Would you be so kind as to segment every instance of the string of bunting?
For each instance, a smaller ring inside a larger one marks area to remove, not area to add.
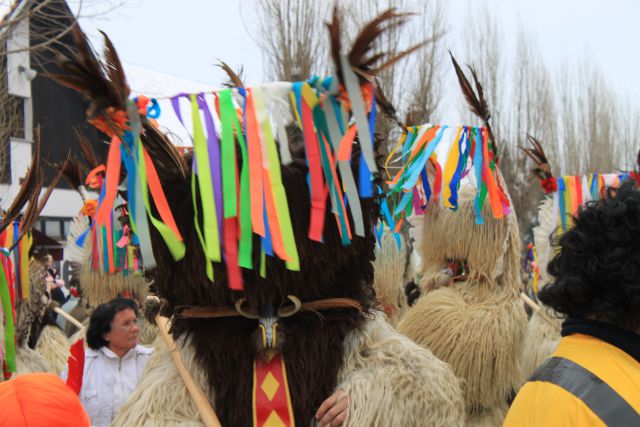
[[[0,300],[4,314],[5,336],[4,348],[5,356],[3,370],[6,376],[16,372],[15,355],[16,344],[15,329],[17,319],[15,309],[17,302],[30,298],[29,254],[33,241],[31,233],[26,233],[16,242],[22,232],[22,222],[16,220],[0,234]]]
[[[397,232],[405,218],[413,214],[422,215],[430,201],[438,202],[441,206],[454,210],[458,210],[458,192],[462,180],[473,171],[477,190],[474,203],[476,224],[483,224],[482,209],[487,200],[495,218],[502,218],[510,212],[510,202],[499,181],[494,152],[490,148],[489,134],[486,128],[469,126],[449,126],[437,124],[425,124],[425,125],[408,127],[390,153],[386,161],[388,191],[386,199],[382,203],[383,220],[393,231]],[[400,170],[392,177],[388,172],[390,163],[395,156],[399,156],[401,161]],[[444,154],[441,161],[436,153]],[[429,164],[434,173],[428,173]]]
[[[571,227],[572,217],[578,214],[578,208],[582,206],[587,202],[601,199],[605,193],[605,188],[617,188],[621,182],[629,178],[630,174],[625,172],[617,174],[593,174],[574,176],[553,177],[549,179],[555,180],[555,184],[556,191],[550,191],[553,193],[552,210],[553,217],[557,218],[556,223],[562,233]]]
[[[172,98],[172,106],[177,117],[192,137],[194,150],[192,184],[195,215],[194,224],[207,258],[207,276],[214,281],[212,262],[226,262],[230,289],[243,290],[241,268],[252,269],[253,234],[260,236],[260,274],[265,277],[265,256],[276,256],[285,262],[289,270],[298,271],[300,267],[287,198],[281,176],[281,165],[291,162],[286,126],[292,123],[291,111],[298,127],[302,132],[307,163],[309,167],[308,180],[311,198],[310,224],[307,237],[314,241],[322,242],[326,209],[328,199],[344,245],[349,245],[353,235],[364,236],[364,228],[359,197],[373,196],[372,173],[376,171],[372,143],[376,117],[376,103],[372,84],[338,89],[336,79],[315,77],[303,82],[280,82],[247,88],[228,88],[210,93],[178,94]],[[352,150],[356,135],[361,143],[361,157],[357,186],[350,166]],[[181,101],[186,100],[190,107],[191,127],[187,124],[181,108]],[[353,220],[353,231],[348,216],[349,211]]]

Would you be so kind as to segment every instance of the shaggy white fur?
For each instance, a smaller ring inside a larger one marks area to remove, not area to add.
[[[374,319],[366,324],[362,331],[352,333],[345,340],[345,360],[340,372],[338,388],[346,391],[350,399],[349,414],[345,425],[352,426],[460,426],[464,425],[464,404],[459,383],[450,366],[438,359],[429,351],[420,347],[405,337],[399,334],[384,322],[381,315],[376,315]]]
[[[63,331],[56,327],[47,325],[43,329],[36,344],[35,350],[43,356],[47,361],[50,368],[49,372],[58,375],[62,372],[66,365],[69,357],[70,349],[69,341]]]
[[[111,300],[125,291],[137,296],[137,299],[143,300],[147,297],[149,284],[144,276],[134,275],[125,276],[121,274],[101,274],[98,272],[90,271],[88,265],[84,266],[80,278],[83,296],[91,307],[96,307],[100,304]]]
[[[537,312],[533,314],[529,321],[524,347],[522,365],[522,382],[527,381],[541,364],[554,353],[561,338],[560,333],[562,323],[562,319],[557,318],[554,312],[544,306],[542,310],[553,325],[552,325]]]
[[[464,424],[464,405],[458,381],[449,366],[396,332],[384,320],[384,316],[379,313],[362,330],[353,332],[345,339],[345,359],[339,375],[339,388],[344,389],[350,396],[350,406],[347,426],[394,425],[411,426],[415,425],[460,426]],[[201,426],[197,411],[166,349],[158,351],[150,360],[139,384],[114,421],[113,426]],[[192,352],[187,345],[180,350],[186,366],[202,389],[206,390],[206,374],[194,361]]]
[[[158,340],[155,353],[151,356],[141,379],[133,393],[121,408],[119,413],[112,423],[112,427],[149,427],[153,426],[157,427],[182,426],[180,427],[202,426],[196,405],[190,397],[184,384],[172,360],[168,349],[162,340]],[[182,343],[178,343],[184,364],[193,377],[196,383],[205,393],[208,389],[206,374],[200,367],[194,359],[195,353],[191,350],[187,341],[186,346]],[[209,396],[209,400],[214,401],[213,396]]]
[[[422,275],[420,286],[424,294],[398,323],[397,330],[433,352],[435,356],[450,364],[462,382],[468,423],[475,425],[500,425],[506,412],[506,402],[510,393],[520,385],[522,351],[527,322],[525,311],[519,299],[520,285],[520,257],[521,247],[516,215],[513,211],[503,219],[494,219],[489,203],[485,203],[482,214],[485,224],[475,224],[474,200],[476,188],[466,183],[459,190],[459,209],[455,213],[432,202],[421,220],[421,237],[414,247],[419,249],[422,262]],[[466,260],[470,270],[469,278],[447,287],[450,277],[443,272],[449,259]]]
[[[526,325],[526,316],[515,294],[507,292],[498,292],[489,284],[473,283],[454,288],[441,288],[428,293],[419,299],[414,307],[410,309],[398,325],[398,331],[431,351],[439,358],[450,363],[458,377],[462,379],[467,411],[471,413],[478,413],[507,401],[510,391],[518,389],[520,382],[520,358]]]
[[[553,310],[543,306],[542,311],[551,322],[551,324],[538,313],[534,313],[529,322],[523,352],[522,375],[522,382],[526,381],[543,361],[550,357],[555,350],[561,337],[560,333],[562,321]],[[556,228],[556,220],[553,215],[552,198],[546,197],[540,205],[538,211],[538,219],[539,225],[533,228],[534,241],[537,253],[537,262],[540,272],[540,278],[538,284],[538,290],[542,289],[552,280],[547,271],[548,264],[554,254],[551,242],[551,236]]]
[[[29,348],[29,347],[25,345],[16,349],[16,371],[15,375],[19,375],[40,372],[47,372],[52,373],[52,369],[46,358],[37,351]]]
[[[404,285],[405,271],[407,263],[407,255],[406,244],[402,238],[399,249],[396,240],[389,229],[385,229],[380,240],[379,245],[376,244],[375,259],[372,263],[374,267],[374,287],[378,301],[383,305],[387,314],[387,320],[392,324],[396,324],[398,319],[401,318],[408,305],[404,292]]]
[[[150,322],[143,318],[140,320],[142,324],[140,328],[139,337],[140,344],[147,346],[152,346],[152,345],[158,336],[158,327],[154,324]]]

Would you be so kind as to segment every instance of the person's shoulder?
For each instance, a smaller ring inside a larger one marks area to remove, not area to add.
[[[528,381],[518,393],[507,414],[503,427],[520,426],[544,426],[548,425],[561,426],[583,425],[588,426],[601,426],[596,415],[578,398],[560,386],[544,381]]]
[[[86,359],[96,358],[99,357],[101,353],[100,349],[97,349],[97,350],[87,347],[86,346],[84,350],[85,358]]]
[[[146,347],[142,345],[138,344],[137,346],[136,344],[136,353],[139,355],[151,355],[155,350],[154,348]]]

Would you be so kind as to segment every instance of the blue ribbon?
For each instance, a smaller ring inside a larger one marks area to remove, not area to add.
[[[483,165],[482,140],[478,128],[473,128],[473,131],[475,143],[475,147],[473,162],[476,178],[476,187],[477,185],[476,195],[474,202],[475,215],[476,219],[476,224],[484,224],[482,216],[482,208],[480,198],[482,183],[482,163]]]
[[[428,143],[423,153],[419,155],[419,157],[412,165],[409,172],[409,176],[402,186],[403,190],[409,190],[414,187],[421,172],[426,166],[428,160],[435,150],[441,140],[445,130],[449,127],[443,125],[438,131],[435,137]]]
[[[565,199],[564,195],[566,188],[564,180],[564,177],[560,177],[557,179],[558,187],[559,207],[562,227],[563,231],[566,231],[567,227],[566,208],[565,203]]]
[[[458,189],[462,174],[465,169],[470,149],[468,134],[469,128],[465,126],[458,142],[460,157],[454,174],[449,185],[451,193],[449,200],[454,210],[457,210],[458,206]],[[461,149],[466,139],[467,143],[464,151]]]

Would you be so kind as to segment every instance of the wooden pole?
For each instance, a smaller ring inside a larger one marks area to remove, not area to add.
[[[84,325],[72,316],[60,308],[55,306],[54,310],[55,312],[63,317],[74,325],[80,329],[85,329]]]
[[[220,422],[215,413],[208,398],[202,391],[186,368],[182,360],[181,355],[174,340],[169,333],[169,319],[158,315],[155,320],[161,334],[165,342],[169,349],[172,358],[180,375],[186,386],[199,411],[203,423],[208,427],[221,427]]]
[[[520,295],[521,300],[530,307],[533,311],[538,313],[543,320],[544,320],[555,329],[559,330],[558,326],[545,314],[541,307],[537,304],[523,292]]]

